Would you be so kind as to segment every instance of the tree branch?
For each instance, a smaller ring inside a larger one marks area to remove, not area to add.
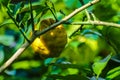
[[[65,22],[77,14],[90,6],[99,2],[101,0],[93,0],[93,1],[88,3],[81,7],[75,10],[67,16],[60,21],[55,23],[49,27],[44,29],[44,30],[40,32],[36,32],[36,36],[39,36],[52,29],[60,24],[64,23]]]
[[[21,53],[30,45],[27,41],[26,43],[23,44],[16,52],[13,56],[0,67],[0,73],[10,65],[14,60],[18,58]]]
[[[95,21],[90,20],[86,21],[82,22],[84,21],[81,22],[76,22],[68,23],[66,24],[75,25],[97,25],[108,26],[118,28],[120,28],[120,24],[118,24],[110,22],[99,21]],[[70,38],[77,32],[79,31],[81,27],[77,28],[69,37]]]
[[[97,3],[100,1],[98,0],[94,0],[92,1],[77,9],[64,18],[60,21],[55,23],[49,27],[40,32],[36,32],[36,33],[32,35],[34,36],[32,36],[30,41],[32,41],[30,43],[26,42],[17,50],[13,56],[0,67],[0,73],[6,69],[6,68],[12,64],[14,60],[18,58],[25,50],[26,49],[30,46],[30,45],[35,39],[37,37],[41,35],[54,28],[62,23],[63,23],[71,18],[78,13],[92,5]]]
[[[74,22],[70,24],[73,25],[83,25],[81,24],[88,25],[97,25],[108,26],[112,26],[118,28],[120,28],[120,24],[110,22],[98,21],[85,21],[83,22]]]

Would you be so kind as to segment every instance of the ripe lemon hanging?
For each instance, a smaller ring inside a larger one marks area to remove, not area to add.
[[[58,57],[64,48],[67,42],[67,34],[62,24],[58,26],[51,30],[50,30],[44,34],[39,37],[35,39],[31,46],[32,46],[33,50],[36,52],[34,53],[39,53],[42,58],[54,57]],[[47,19],[45,19],[41,21],[40,26],[40,31],[44,30],[46,28],[55,23],[55,22],[56,21],[51,18]]]

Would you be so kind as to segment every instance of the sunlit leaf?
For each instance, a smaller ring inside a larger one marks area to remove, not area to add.
[[[6,19],[8,20],[4,20],[0,25],[0,28],[6,25],[13,24],[15,23],[10,19]]]
[[[111,54],[109,55],[105,58],[99,61],[95,62],[92,66],[94,73],[97,74],[97,79],[99,76],[102,72],[102,71],[106,66],[111,57]]]
[[[111,80],[120,75],[120,66],[118,67],[117,67],[111,70],[107,73],[107,75],[106,79],[110,80],[109,79]]]
[[[69,68],[67,69],[70,75],[77,74],[79,73],[79,70],[77,69],[71,68]]]
[[[29,61],[21,61],[17,62],[12,65],[14,68],[15,69],[30,69],[32,67],[37,67],[41,65],[38,61],[34,61],[33,60]],[[21,65],[20,66],[20,64],[21,64]]]

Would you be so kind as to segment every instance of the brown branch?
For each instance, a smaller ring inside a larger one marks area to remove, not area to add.
[[[49,27],[50,28],[47,28],[40,32],[36,32],[32,37],[30,41],[32,41],[30,43],[26,42],[17,50],[13,56],[0,67],[0,73],[6,69],[6,68],[12,64],[14,60],[18,58],[25,50],[26,49],[30,46],[30,44],[34,41],[36,37],[41,35],[52,29],[62,23],[63,23],[74,16],[75,15],[88,7],[99,2],[99,0],[94,0],[92,1],[77,9],[61,20],[62,21],[57,22]]]

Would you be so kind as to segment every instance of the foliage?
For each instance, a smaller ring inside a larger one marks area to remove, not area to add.
[[[62,52],[60,56],[56,58],[48,58],[44,60],[37,54],[34,54],[34,52],[30,46],[16,61],[3,72],[0,75],[0,80],[57,80],[106,80],[119,80],[120,78],[120,56],[119,58],[120,50],[119,48],[120,40],[119,38],[120,32],[119,28],[114,28],[114,26],[110,27],[111,26],[89,25],[83,25],[81,29],[74,34],[71,38],[68,38],[68,43],[67,44],[65,48]],[[1,14],[0,21],[0,65],[1,65],[11,57],[20,47],[25,41],[30,39],[30,33],[32,30],[32,26],[33,20],[31,19],[30,8],[30,2],[26,0],[0,0],[0,16]],[[58,21],[79,7],[82,6],[80,0],[30,0],[32,1],[32,5],[33,13],[32,13],[34,20],[34,25],[38,24],[39,27],[39,23],[42,19],[51,18],[57,19]],[[120,1],[118,0],[101,0],[101,2],[88,8],[87,9],[89,13],[93,13],[96,17],[98,20],[115,22],[119,24],[120,22],[119,17],[120,19]],[[68,23],[75,22],[79,22],[83,20],[83,18],[86,14],[84,10],[82,12],[76,15],[67,22],[64,26],[67,32],[68,37],[78,28],[81,26],[79,25],[70,25]],[[90,0],[84,0],[86,5]],[[85,21],[87,20],[85,17]]]
[[[92,69],[93,67],[93,71],[95,72],[96,75],[97,73],[97,80],[99,76],[102,71],[106,66],[111,57],[111,55],[108,55],[107,57],[102,60],[98,62],[96,62],[94,63]]]

